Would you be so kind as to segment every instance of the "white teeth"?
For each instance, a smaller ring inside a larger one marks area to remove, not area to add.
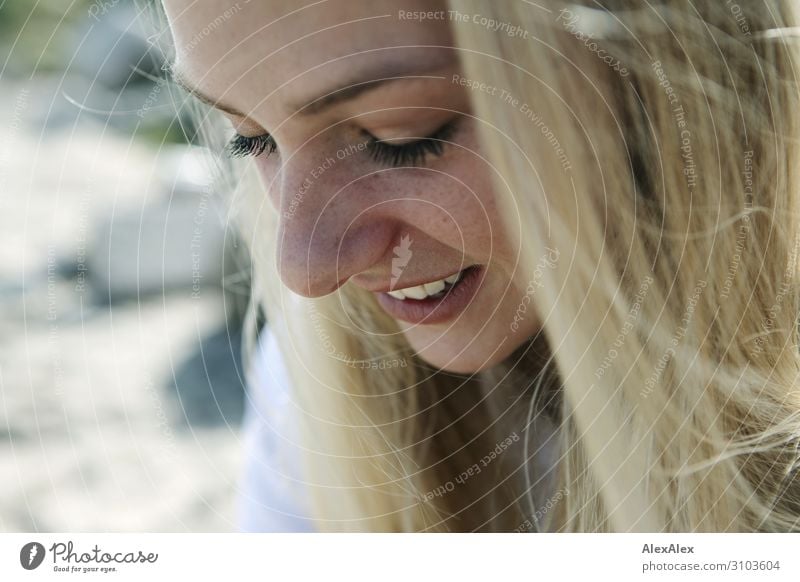
[[[421,300],[431,296],[434,296],[444,291],[447,285],[453,285],[459,280],[461,273],[459,272],[444,279],[412,287],[397,290],[389,291],[388,294],[396,299],[403,300],[409,298],[417,300]]]
[[[445,281],[439,280],[441,281],[436,281],[431,283],[427,283],[423,285],[425,291],[428,296],[434,295],[444,290],[445,286]]]
[[[402,289],[402,291],[406,298],[410,298],[414,299],[419,300],[425,299],[428,295],[423,285],[418,286]]]

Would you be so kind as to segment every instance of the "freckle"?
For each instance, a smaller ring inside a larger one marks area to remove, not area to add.
[[[440,217],[438,228],[443,229],[452,228],[454,224],[453,223],[455,219],[451,216],[446,214]]]

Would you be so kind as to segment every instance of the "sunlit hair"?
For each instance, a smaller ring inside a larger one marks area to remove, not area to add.
[[[452,21],[465,77],[507,90],[512,100],[473,90],[473,112],[509,233],[523,252],[517,276],[522,289],[536,276],[534,304],[544,329],[495,369],[469,376],[436,371],[415,356],[394,322],[377,305],[372,295],[350,284],[321,299],[303,299],[284,290],[275,269],[277,216],[256,181],[243,180],[233,199],[254,263],[252,315],[262,305],[288,365],[306,452],[303,464],[318,529],[372,531],[792,531],[800,529],[800,416],[797,255],[800,226],[800,103],[797,79],[798,19],[789,2],[742,3],[706,2],[614,0],[565,4],[450,0],[450,9],[482,18]],[[441,490],[512,434],[522,438],[524,457],[503,456],[490,465],[492,484],[464,478],[459,486]],[[532,465],[543,440],[555,453],[550,471]],[[559,259],[535,274],[536,263],[555,248]],[[408,363],[378,370],[358,364],[393,360]]]

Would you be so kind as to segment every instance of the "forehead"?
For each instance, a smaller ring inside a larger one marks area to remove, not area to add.
[[[452,40],[444,2],[425,0],[325,0],[304,5],[294,0],[163,0],[176,48],[176,63],[183,76],[199,87],[208,88],[217,93],[258,80],[262,89],[270,91],[285,87],[287,95],[306,94],[299,88],[328,87],[358,70],[398,67],[412,69],[414,65],[429,69],[453,60]],[[405,16],[415,11],[427,12],[438,11],[434,17],[422,20]]]

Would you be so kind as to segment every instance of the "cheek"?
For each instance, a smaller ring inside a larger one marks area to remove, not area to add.
[[[448,244],[456,248],[463,249],[466,254],[479,262],[485,262],[499,258],[498,254],[506,247],[503,229],[499,218],[489,167],[472,152],[467,151],[459,155],[437,180],[437,189],[433,199],[440,205],[447,217],[445,224],[448,234]]]
[[[494,188],[493,170],[486,160],[486,155],[482,150],[474,122],[470,121],[456,137],[458,144],[451,161],[444,170],[451,189],[450,195],[442,196],[448,207],[457,216],[467,253],[482,262],[487,262],[491,257],[494,261],[504,254],[506,246],[503,226],[500,221]]]

